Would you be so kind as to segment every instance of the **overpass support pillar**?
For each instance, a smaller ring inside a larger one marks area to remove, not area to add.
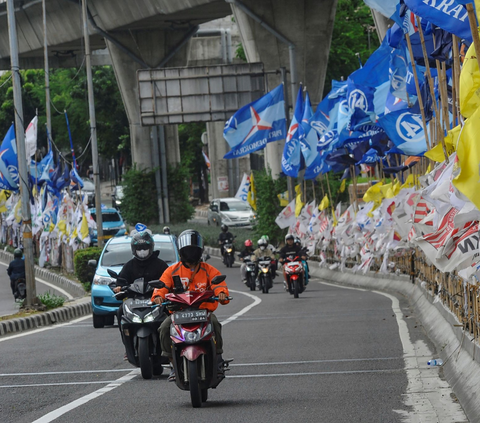
[[[142,169],[154,167],[153,154],[153,149],[151,141],[151,127],[142,126],[140,115],[140,108],[137,81],[137,70],[146,68],[145,66],[132,59],[132,55],[128,55],[107,39],[107,44],[115,73],[129,121],[130,127],[131,146],[133,163]],[[140,30],[132,31],[119,31],[114,33],[115,39],[136,56],[145,64],[152,68],[158,67],[164,58],[185,36],[189,31],[185,30],[165,31],[161,30],[153,31],[144,31]],[[178,135],[174,135],[178,127],[174,126],[167,126],[166,133],[166,142],[168,150],[172,150],[172,159],[177,162],[179,161]],[[168,66],[185,66],[187,62],[188,42],[168,61]],[[172,140],[178,143],[175,147],[171,144]]]
[[[289,0],[228,0],[231,4],[232,10],[239,29],[248,62],[259,60],[263,62],[265,70],[276,70],[284,67],[291,71],[291,45],[294,44],[294,66],[296,70],[296,85],[301,81],[308,90],[313,105],[317,105],[323,97],[323,90],[336,10],[337,0],[300,0],[293,2]],[[266,166],[270,168],[273,176],[277,177],[281,170],[281,158],[283,150],[284,142],[269,143],[265,152]],[[268,81],[270,90],[282,82],[280,75],[269,75]],[[292,93],[289,74],[287,91],[290,105],[295,102],[296,96],[292,99]],[[286,43],[284,39],[290,41],[290,45]],[[283,42],[279,37],[283,37]]]

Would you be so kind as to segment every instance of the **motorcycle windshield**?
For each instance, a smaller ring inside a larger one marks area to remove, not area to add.
[[[200,292],[189,291],[179,294],[175,294],[171,293],[166,295],[166,299],[176,304],[182,304],[188,306],[194,306],[198,307],[202,303],[206,301],[215,295],[213,291],[209,290],[208,291]]]

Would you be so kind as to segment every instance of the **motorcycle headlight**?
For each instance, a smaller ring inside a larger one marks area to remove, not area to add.
[[[195,343],[199,341],[201,334],[201,329],[197,329],[194,331],[185,331],[184,334],[184,338],[186,343]]]
[[[124,311],[126,316],[134,323],[142,323],[142,319],[137,315],[130,310],[128,306],[124,304]]]
[[[158,317],[159,313],[159,308],[157,307],[151,312],[146,315],[143,320],[144,323],[152,322],[153,321]]]
[[[233,252],[232,251],[232,248],[227,248],[226,252],[227,251],[229,253]]]
[[[268,268],[262,268],[262,272],[265,273],[269,272],[268,271]]]

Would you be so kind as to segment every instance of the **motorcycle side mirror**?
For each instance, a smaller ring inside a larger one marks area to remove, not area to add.
[[[213,278],[211,282],[211,285],[217,285],[221,283],[226,280],[226,275],[218,275]]]
[[[174,293],[179,294],[179,293],[183,293],[185,291],[181,280],[180,276],[176,275],[177,276],[173,276],[174,286]]]
[[[96,268],[97,266],[97,260],[88,260],[88,264],[87,262],[88,267]]]
[[[112,277],[116,279],[117,277],[118,279],[118,274],[114,271],[110,269],[107,269],[107,273]]]
[[[165,283],[159,280],[153,280],[148,282],[148,285],[154,288],[161,289],[161,288],[165,288]]]

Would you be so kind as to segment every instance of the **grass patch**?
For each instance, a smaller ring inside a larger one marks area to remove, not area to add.
[[[11,319],[28,317],[33,315],[40,314],[40,312],[39,311],[31,310],[20,310],[20,311],[14,314],[0,317],[0,321],[10,320]]]
[[[45,294],[37,296],[41,302],[46,308],[48,310],[50,310],[54,308],[62,307],[65,301],[65,298],[52,294],[48,291]]]

